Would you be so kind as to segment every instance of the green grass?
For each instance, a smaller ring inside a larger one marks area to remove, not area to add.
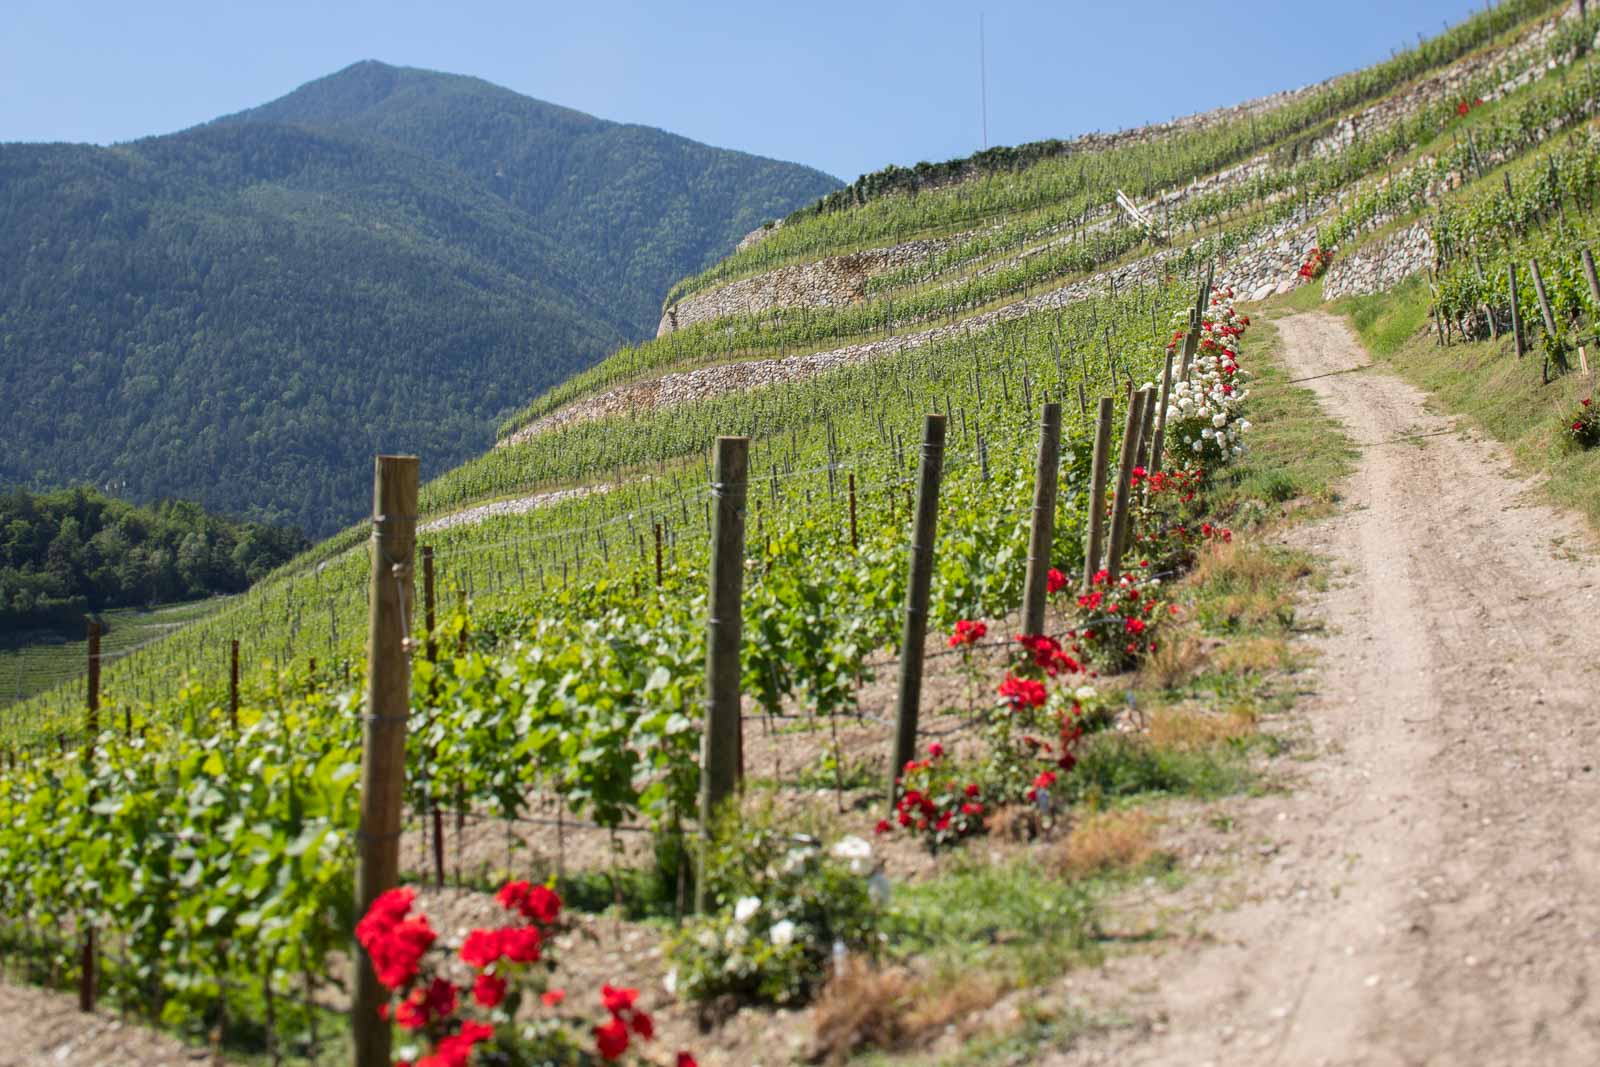
[[[1375,361],[1390,359],[1425,333],[1429,324],[1430,293],[1422,278],[1412,278],[1389,292],[1372,296],[1345,297],[1331,305],[1332,309],[1346,315]],[[1433,340],[1425,335],[1422,339],[1431,348]]]
[[[1166,795],[1182,795],[1207,799],[1245,792],[1256,780],[1247,758],[1247,744],[1222,744],[1195,751],[1166,748],[1151,743],[1140,736],[1111,732],[1096,735],[1081,748],[1077,764],[1063,782],[1063,793],[1074,803],[1098,804],[1105,801],[1122,801]]]
[[[1281,334],[1264,314],[1252,314],[1253,328],[1249,353],[1251,430],[1246,462],[1224,473],[1216,500],[1221,514],[1237,515],[1251,507],[1264,515],[1274,509],[1267,507],[1301,499],[1327,504],[1337,501],[1339,482],[1353,470],[1356,452],[1338,422],[1321,411],[1311,390],[1292,382],[1279,356],[1282,344]],[[1306,301],[1313,290],[1320,298],[1321,283],[1298,288],[1288,299]]]
[[[982,844],[952,856],[938,876],[896,888],[886,926],[894,954],[918,957],[937,973],[952,976],[979,971],[1004,974],[1009,981],[1032,985],[1048,980],[1075,964],[1096,959],[1095,884],[1064,880],[1030,859],[997,866],[982,855]]]
[[[44,630],[0,634],[0,710],[86,674],[87,643],[81,628],[70,631]],[[148,610],[133,608],[108,610],[98,615],[106,629],[102,638],[102,656],[118,656],[183,625],[208,616],[229,602],[228,598],[211,598]]]
[[[1347,316],[1376,361],[1430,394],[1437,409],[1464,417],[1467,423],[1508,446],[1521,472],[1546,476],[1539,491],[1551,502],[1580,511],[1592,526],[1600,530],[1600,449],[1581,451],[1563,439],[1561,430],[1582,399],[1592,396],[1594,381],[1575,370],[1544,383],[1541,354],[1531,353],[1518,360],[1511,339],[1439,346],[1428,325],[1429,292],[1418,279],[1381,295],[1340,299],[1330,309]]]

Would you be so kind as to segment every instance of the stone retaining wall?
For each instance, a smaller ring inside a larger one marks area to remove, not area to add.
[[[948,237],[917,240],[893,246],[784,267],[690,296],[667,308],[658,327],[657,337],[700,323],[738,314],[755,314],[783,307],[840,308],[864,298],[868,278],[929,259],[966,239],[965,234]]]
[[[1328,268],[1324,284],[1324,300],[1333,300],[1346,295],[1368,295],[1391,289],[1407,278],[1433,266],[1438,258],[1435,243],[1425,223],[1419,222],[1396,233],[1378,244],[1352,255],[1347,259],[1338,259]]]

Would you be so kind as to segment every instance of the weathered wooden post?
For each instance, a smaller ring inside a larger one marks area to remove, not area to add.
[[[706,717],[702,738],[700,809],[701,832],[709,839],[718,809],[736,788],[741,755],[741,690],[742,598],[749,438],[724,436],[717,438],[711,488],[715,517],[711,532],[711,567],[707,631],[707,694]],[[696,908],[702,912],[706,905],[705,855],[702,851],[696,890]]]
[[[1163,468],[1163,458],[1165,438],[1165,426],[1170,397],[1173,367],[1175,353],[1169,352],[1166,357],[1156,417],[1155,430],[1150,467],[1151,472],[1160,472]]]
[[[855,475],[853,471],[847,474],[848,484],[850,532],[851,546],[853,551],[858,549],[857,507]]]
[[[1597,277],[1595,262],[1590,250],[1586,247],[1581,249],[1580,254],[1586,278],[1596,310],[1596,314],[1600,316],[1600,277]]]
[[[1142,390],[1133,394],[1130,399],[1120,453],[1120,461],[1115,493],[1106,568],[1110,582],[1115,583],[1120,574],[1120,564],[1129,522],[1132,471],[1136,464],[1138,436],[1142,422],[1146,391]]]
[[[913,536],[909,559],[909,575],[901,650],[897,704],[897,724],[888,782],[889,805],[892,810],[897,799],[898,777],[905,764],[915,757],[927,623],[927,607],[930,593],[946,425],[946,416],[930,413],[925,418]]]
[[[101,662],[101,627],[98,621],[92,618],[87,621],[87,669],[85,754],[91,768],[95,758],[99,724]],[[92,924],[84,917],[80,955],[79,1008],[81,1012],[92,1013],[96,1007],[97,965],[96,932]],[[92,809],[94,801],[94,792],[91,788],[88,798]]]
[[[1191,310],[1189,316],[1189,325],[1185,334],[1182,352],[1182,360],[1180,376],[1181,380],[1188,381],[1190,374],[1192,362],[1198,345],[1199,323],[1198,313]]]
[[[1532,276],[1544,326],[1553,343],[1558,338],[1559,333],[1547,295],[1538,263],[1536,258],[1530,258],[1529,262],[1530,272]]]
[[[1140,390],[1146,395],[1143,403],[1138,438],[1138,446],[1136,452],[1136,465],[1147,472],[1150,468],[1149,451],[1152,437],[1155,412],[1155,388],[1146,387]]]
[[[653,525],[654,529],[655,569],[656,587],[660,588],[664,582],[663,528],[661,522],[657,521]]]
[[[424,580],[424,603],[425,653],[429,664],[436,664],[438,658],[434,553],[433,545],[421,546]],[[433,854],[436,886],[443,889],[445,882],[445,853],[442,812],[438,794],[437,783],[430,782],[430,798]],[[433,701],[434,693],[430,682],[430,705]]]
[[[1491,303],[1486,300],[1482,305],[1482,310],[1487,318],[1492,340],[1498,341],[1499,333],[1497,319]],[[1477,279],[1481,288],[1486,288],[1485,278],[1481,263],[1481,257],[1475,254],[1474,262]]]
[[[238,727],[239,683],[239,643],[238,639],[231,639],[230,644],[230,664],[229,705],[230,725],[233,732],[237,735]]]
[[[1087,538],[1082,586],[1087,591],[1092,585],[1094,575],[1098,570],[1102,555],[1106,521],[1106,488],[1114,407],[1114,398],[1102,397],[1099,401],[1095,440],[1093,450]]]
[[[1040,428],[1040,436],[1024,596],[1023,633],[1031,635],[1045,633],[1045,611],[1053,538],[1053,529],[1059,472],[1061,418],[1060,404],[1052,402],[1044,405]]]
[[[360,823],[357,835],[355,915],[364,916],[376,898],[397,884],[405,763],[405,734],[411,703],[409,657],[412,643],[409,628],[413,607],[413,560],[418,492],[418,459],[413,456],[379,456],[375,458],[369,589],[368,668],[361,779]],[[355,1067],[389,1067],[391,1060],[391,1025],[377,1014],[387,998],[364,948],[355,946],[351,1013]]]
[[[1526,346],[1518,299],[1518,292],[1515,261],[1509,261],[1508,266],[1508,284],[1513,336],[1516,355],[1519,359],[1525,354]]]

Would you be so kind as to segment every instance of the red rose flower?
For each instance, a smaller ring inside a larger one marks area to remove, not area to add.
[[[476,978],[473,989],[473,997],[478,1004],[486,1008],[495,1008],[503,1001],[507,987],[507,981],[503,978],[486,973],[480,973]]]
[[[476,929],[469,932],[460,949],[460,958],[470,966],[480,969],[490,966],[502,956],[500,930]]]
[[[1004,697],[1016,708],[1041,706],[1047,701],[1047,693],[1043,684],[1033,679],[1019,678],[1009,673],[998,689],[1000,695]]]
[[[615,1016],[606,1023],[596,1027],[594,1031],[599,1055],[605,1060],[616,1060],[627,1050],[630,1040],[627,1025],[620,1019]]]
[[[607,984],[602,987],[601,995],[603,1006],[614,1015],[631,1010],[638,997],[638,990],[634,988],[617,988]]]
[[[369,954],[376,977],[388,989],[398,989],[410,983],[416,976],[420,959],[437,937],[425,917],[407,918],[415,895],[410,888],[396,888],[380,894],[356,928],[356,939]]]

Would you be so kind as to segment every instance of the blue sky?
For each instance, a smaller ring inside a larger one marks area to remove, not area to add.
[[[977,13],[983,11],[987,46],[989,144],[1003,144],[1136,125],[1315,81],[1377,60],[1483,5],[1459,1],[1286,3],[1257,0],[1119,3],[855,2],[568,0],[559,4],[521,0],[182,2],[163,0],[4,0],[0,24],[0,140],[116,142],[181,128],[265,101],[363,58],[476,75],[514,90],[611,119],[658,126],[705,142],[814,165],[847,180],[885,164],[948,159],[981,147]]]

